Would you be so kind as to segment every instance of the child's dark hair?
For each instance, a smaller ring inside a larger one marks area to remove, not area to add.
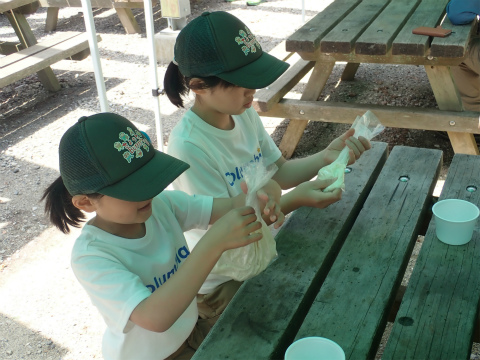
[[[203,89],[212,88],[218,85],[225,88],[236,86],[215,76],[205,77],[194,76],[203,81],[197,86],[190,85],[190,80],[194,77],[184,77],[175,63],[171,62],[170,63],[167,68],[164,78],[164,90],[172,104],[178,107],[184,107],[183,101],[182,97],[186,96],[190,89]]]
[[[61,231],[67,235],[70,231],[69,226],[79,227],[81,222],[85,221],[85,216],[83,212],[72,204],[72,197],[64,185],[61,175],[46,189],[40,201],[46,200],[45,208],[45,212],[48,216],[51,222]],[[103,195],[96,193],[86,195],[91,198],[97,198],[103,196]]]

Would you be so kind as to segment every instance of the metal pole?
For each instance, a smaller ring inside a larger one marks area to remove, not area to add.
[[[154,100],[154,108],[156,129],[157,143],[157,148],[161,151],[163,151],[163,128],[160,110],[160,102],[159,95],[158,78],[156,54],[155,47],[154,30],[153,13],[152,4],[151,0],[144,0],[145,15],[145,19],[147,35],[147,39],[149,42],[149,62],[152,70],[151,83],[152,89],[152,93]]]
[[[302,21],[304,24],[305,20],[305,0],[302,0]]]
[[[109,107],[108,102],[106,96],[106,90],[101,66],[98,48],[97,39],[94,23],[91,4],[90,0],[81,0],[84,15],[84,19],[87,33],[88,37],[89,46],[93,64],[96,83],[100,106],[102,112],[109,112]]]

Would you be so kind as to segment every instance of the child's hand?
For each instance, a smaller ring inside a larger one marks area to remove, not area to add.
[[[260,240],[263,236],[261,232],[255,234],[254,232],[260,229],[262,225],[258,220],[254,210],[252,207],[244,206],[244,207],[232,209],[214,223],[204,236],[212,241],[214,246],[218,246],[222,252],[226,250],[241,247]]]
[[[259,206],[262,211],[264,215],[263,217],[264,221],[268,224],[275,223],[273,228],[278,228],[282,225],[285,220],[285,217],[281,210],[280,204],[280,200],[282,192],[280,187],[277,182],[273,180],[269,180],[269,182],[263,187],[257,191],[257,197],[259,202],[260,202]],[[247,194],[247,187],[245,182],[241,182],[241,187],[244,193]]]
[[[325,160],[328,164],[336,160],[338,156],[344,147],[347,146],[350,148],[349,155],[350,155],[350,159],[348,164],[353,164],[363,153],[365,151],[371,148],[371,144],[368,139],[361,136],[358,139],[353,136],[355,131],[352,127],[350,129],[340,136],[331,142],[324,151],[325,153]]]
[[[324,189],[333,183],[337,179],[333,179],[321,180],[317,179],[317,180],[308,181],[303,183],[299,185],[295,188],[295,196],[299,202],[301,206],[306,206],[320,208],[325,208],[341,199],[342,195],[341,189],[336,189],[331,192],[323,192],[323,188]]]
[[[265,187],[257,191],[257,196],[260,202],[260,207],[264,209],[263,212],[267,219],[263,218],[270,221],[266,221],[267,224],[274,223],[274,228],[277,229],[283,224],[285,220],[285,216],[281,210],[280,202],[281,192],[279,190],[279,196],[270,194],[272,193],[266,193]],[[279,188],[278,184],[275,182]]]

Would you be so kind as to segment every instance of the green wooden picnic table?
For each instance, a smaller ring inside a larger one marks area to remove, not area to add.
[[[476,22],[462,26],[454,26],[444,14],[448,0],[334,0],[331,4],[305,24],[286,40],[286,51],[298,54],[302,58],[271,86],[258,92],[254,105],[261,116],[288,118],[290,122],[279,147],[287,159],[292,155],[309,120],[342,123],[350,123],[368,110],[374,111],[384,125],[391,127],[447,131],[455,153],[480,154],[473,133],[479,134],[479,113],[463,111],[462,103],[450,72],[450,67],[460,64],[465,57],[469,41],[477,26]],[[438,105],[438,109],[428,109],[412,107],[388,106],[322,101],[317,101],[334,67],[337,62],[347,62],[341,80],[353,80],[358,67],[366,63],[408,65],[419,65],[424,67]],[[308,67],[314,67],[300,100],[283,97],[304,75],[303,71]],[[446,29],[452,29],[452,34],[444,38],[412,34],[412,30],[420,26],[435,27],[439,25]]]
[[[373,359],[389,319],[394,322],[393,331],[383,355],[384,359],[469,359],[480,297],[479,262],[480,235],[478,224],[472,241],[464,246],[448,246],[435,237],[431,208],[435,200],[432,195],[442,163],[442,152],[438,150],[396,146],[388,156],[386,143],[374,143],[373,149],[363,155],[346,176],[346,189],[341,200],[325,209],[300,208],[293,213],[276,237],[279,256],[263,273],[245,282],[192,359],[283,359],[287,347],[295,340],[311,336],[319,336],[333,340],[344,349],[347,359]],[[480,157],[456,153],[440,198],[461,198],[478,204],[480,198]],[[419,234],[431,222],[410,281],[405,289],[400,286],[409,260]],[[473,186],[479,189],[472,193],[465,189]],[[398,315],[395,309],[402,299]]]

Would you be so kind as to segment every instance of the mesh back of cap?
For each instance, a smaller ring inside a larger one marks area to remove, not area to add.
[[[59,148],[60,170],[63,181],[67,189],[71,195],[86,194],[94,193],[108,185],[108,180],[102,175],[97,166],[89,154],[88,150],[81,134],[81,129],[80,124],[76,124],[67,131],[62,138]]]
[[[199,76],[203,77],[212,76],[223,72],[225,66],[221,60],[219,55],[217,49],[211,29],[205,17],[201,16],[192,21],[188,26],[181,31],[178,37],[175,48],[175,59],[179,66],[180,70],[184,76]]]

